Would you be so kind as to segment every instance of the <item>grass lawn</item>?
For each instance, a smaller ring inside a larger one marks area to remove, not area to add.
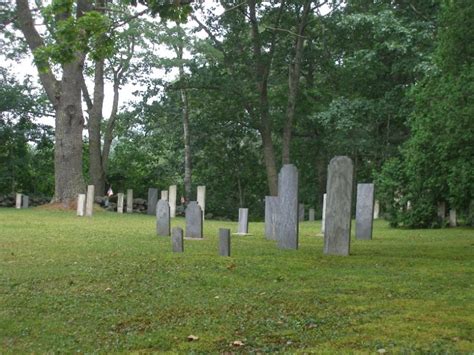
[[[300,249],[296,251],[280,250],[263,236],[264,223],[249,223],[252,236],[232,238],[232,258],[217,256],[217,231],[220,226],[236,231],[237,223],[205,221],[205,241],[185,241],[185,254],[172,254],[170,238],[155,236],[154,218],[143,215],[124,215],[102,212],[90,219],[76,217],[73,213],[49,211],[39,209],[19,210],[2,208],[0,212],[0,353],[37,352],[55,351],[62,352],[160,351],[181,352],[297,352],[375,352],[381,348],[389,352],[474,352],[474,229],[404,230],[390,229],[385,221],[376,221],[373,241],[352,240],[351,257],[331,257],[322,255],[323,241],[320,235],[320,222],[305,222],[300,225]],[[172,220],[172,226],[184,226],[184,219]],[[243,341],[242,347],[231,346],[233,341]],[[200,337],[195,341],[186,340],[190,334]]]

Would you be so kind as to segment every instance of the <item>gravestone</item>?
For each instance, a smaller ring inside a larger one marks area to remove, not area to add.
[[[177,191],[177,187],[176,185],[173,185],[169,186],[169,198],[170,210],[170,214],[171,218],[177,217],[176,216],[176,207]]]
[[[169,201],[168,200],[168,191],[166,190],[162,190],[161,193],[161,200]]]
[[[276,231],[278,247],[282,249],[298,249],[298,243],[299,226],[298,219],[298,169],[293,164],[284,164],[279,173],[278,193],[279,209],[276,224]]]
[[[276,240],[276,224],[278,208],[278,196],[266,196],[265,199],[265,235],[267,239],[272,240]]]
[[[356,232],[355,230],[356,239],[363,240],[372,240],[373,220],[374,196],[374,183],[359,183],[357,186],[356,215]]]
[[[198,186],[197,189],[197,202],[201,208],[202,210],[202,217],[204,220],[205,213],[205,209],[206,191],[206,186]]]
[[[439,218],[444,221],[446,214],[446,206],[445,202],[438,202],[437,210],[437,214],[438,218]]]
[[[124,193],[118,193],[117,196],[117,212],[122,214],[123,213],[124,201]]]
[[[156,206],[158,199],[158,189],[154,188],[149,188],[148,190],[147,209],[147,214],[150,215],[155,215],[156,213]]]
[[[133,213],[133,191],[132,189],[128,189],[127,192],[127,200],[126,198],[127,205],[126,209],[127,213]]]
[[[323,196],[322,216],[322,223],[321,228],[321,232],[324,236],[325,230],[325,225],[326,209],[327,193],[324,193]]]
[[[411,201],[408,200],[406,204],[406,210],[409,211],[413,208],[412,207]]]
[[[225,256],[229,257],[231,252],[231,244],[230,229],[226,229],[220,228],[219,231],[219,255],[221,256]]]
[[[21,209],[22,203],[22,194],[18,193],[16,195],[16,206],[15,204],[16,209]]]
[[[88,217],[92,217],[93,213],[94,200],[95,194],[95,186],[93,185],[88,185],[87,189],[86,206],[86,216]]]
[[[77,205],[77,216],[83,217],[85,213],[85,212],[86,194],[78,194]]]
[[[174,227],[172,230],[172,251],[178,253],[180,253],[184,252],[183,229],[179,227]]]
[[[449,212],[449,226],[452,227],[456,227],[457,225],[457,219],[456,210],[454,209],[450,209]]]
[[[245,235],[248,234],[248,208],[239,208],[239,215],[238,230],[237,234]]]
[[[312,208],[310,208],[309,211],[309,221],[315,221],[315,210]]]
[[[29,208],[29,196],[25,195],[22,195],[22,208]]]
[[[351,211],[352,199],[353,164],[350,158],[345,156],[336,156],[330,162],[328,167],[326,208],[325,215],[324,250],[324,254],[348,256],[350,252]]]
[[[380,204],[378,200],[375,200],[374,207],[374,219],[378,219],[380,214]]]
[[[156,227],[157,235],[160,236],[170,236],[170,210],[168,202],[160,199],[157,204],[156,211],[156,216],[157,220],[156,223]]]
[[[305,219],[305,208],[304,204],[299,204],[299,214],[298,212],[299,217],[299,221],[303,222]]]
[[[202,210],[199,204],[195,201],[190,201],[185,211],[186,227],[186,238],[203,238],[203,225]]]

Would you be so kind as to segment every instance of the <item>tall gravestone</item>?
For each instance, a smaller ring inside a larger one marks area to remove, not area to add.
[[[324,254],[348,256],[350,252],[351,211],[352,199],[353,164],[350,158],[345,156],[336,156],[330,161],[328,169],[327,186],[327,196],[325,216],[324,249]]]
[[[456,210],[454,209],[450,209],[449,212],[449,226],[452,227],[456,227],[457,225],[457,221]]]
[[[162,190],[161,193],[161,200],[169,201],[168,200],[168,191],[166,190]]]
[[[298,215],[299,221],[303,222],[305,219],[305,205],[303,204],[299,204],[299,211]]]
[[[123,213],[124,203],[124,193],[118,193],[117,196],[117,212],[121,214]]]
[[[150,215],[155,215],[156,213],[156,206],[158,199],[158,189],[154,188],[149,188],[148,190],[147,209],[147,214]]]
[[[16,206],[15,204],[16,209],[21,209],[22,203],[22,194],[18,193],[16,195]]]
[[[190,201],[185,211],[186,227],[186,238],[203,238],[203,223],[202,210],[199,204],[195,201]]]
[[[204,220],[205,213],[205,209],[206,191],[206,186],[198,186],[197,189],[197,202],[201,208],[202,210],[202,217]]]
[[[237,234],[241,234],[243,235],[248,234],[248,208],[239,208],[239,215],[238,226],[238,230]]]
[[[357,186],[356,215],[356,229],[355,234],[357,239],[364,240],[368,240],[372,239],[373,223],[374,195],[374,183],[359,183]]]
[[[377,200],[375,200],[374,207],[374,219],[378,219],[380,214],[380,202]]]
[[[321,228],[321,232],[324,236],[325,230],[325,225],[326,209],[327,193],[324,193],[323,196],[322,216],[322,223]]]
[[[310,208],[309,211],[309,221],[315,221],[315,210],[312,208]]]
[[[278,196],[266,196],[265,199],[265,235],[267,239],[272,240],[276,240],[276,225],[278,206],[279,208],[278,201]]]
[[[278,247],[282,249],[297,249],[298,247],[299,228],[298,217],[298,170],[293,164],[286,164],[280,169],[278,188],[279,186],[278,194],[279,208],[276,229]]]
[[[222,256],[230,256],[231,250],[231,241],[230,230],[221,228],[219,230],[219,255]]]
[[[156,211],[156,218],[157,216],[156,227],[157,235],[160,236],[170,236],[170,210],[168,202],[160,199],[157,204]]]
[[[182,253],[184,252],[184,250],[183,229],[179,227],[174,227],[172,230],[172,250],[173,252]]]
[[[173,185],[169,186],[169,198],[170,210],[170,214],[171,218],[177,217],[176,216],[176,211],[177,191],[177,187],[176,185]]]
[[[127,192],[127,197],[126,199],[127,205],[126,209],[127,213],[133,213],[133,191],[132,189],[128,189]]]
[[[93,213],[94,200],[95,194],[95,186],[93,185],[88,185],[87,189],[86,206],[86,216],[88,217],[92,217]]]
[[[29,208],[29,196],[27,195],[22,195],[22,208]]]
[[[85,213],[85,212],[86,194],[78,194],[77,203],[77,216],[83,217]]]

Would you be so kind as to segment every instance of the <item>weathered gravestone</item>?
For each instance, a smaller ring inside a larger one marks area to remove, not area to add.
[[[128,189],[127,192],[127,197],[126,199],[127,205],[126,209],[127,213],[133,213],[133,191],[132,189]]]
[[[174,227],[172,230],[172,251],[175,252],[180,253],[184,252],[184,250],[183,229],[179,227]]]
[[[176,185],[173,185],[169,186],[169,198],[170,210],[170,214],[171,218],[177,217],[176,216],[176,207],[177,191],[177,187]]]
[[[78,194],[77,205],[77,216],[83,217],[85,213],[85,212],[86,194]]]
[[[322,218],[322,223],[321,228],[321,232],[324,236],[325,230],[325,226],[326,208],[327,195],[325,192],[323,195]]]
[[[310,208],[309,211],[309,221],[315,221],[315,210],[312,208]]]
[[[29,208],[29,196],[25,195],[22,195],[22,208]]]
[[[230,256],[231,250],[231,241],[230,230],[221,228],[219,230],[219,255],[222,256]]]
[[[239,208],[239,212],[238,229],[237,234],[244,235],[248,234],[248,208]]]
[[[156,213],[156,206],[158,199],[158,189],[154,188],[149,188],[148,191],[147,210],[147,214],[150,215],[155,215]]]
[[[328,167],[327,188],[327,196],[325,216],[324,249],[324,254],[348,256],[350,252],[351,211],[352,197],[353,164],[350,158],[345,156],[336,156],[330,162]]]
[[[380,202],[377,200],[375,200],[374,207],[374,219],[378,219],[380,214]]]
[[[299,218],[299,221],[303,222],[305,219],[305,205],[303,204],[299,204],[299,210],[298,214]]]
[[[359,183],[357,186],[356,215],[356,229],[355,234],[357,239],[362,240],[368,240],[372,239],[373,223],[374,194],[374,183]]]
[[[446,204],[443,200],[443,202],[438,202],[437,209],[437,214],[438,218],[444,221],[446,214]]]
[[[202,210],[199,204],[195,201],[190,201],[185,211],[186,227],[186,238],[203,238],[203,225]]]
[[[124,193],[118,193],[117,196],[117,212],[121,214],[123,213],[124,203]]]
[[[450,209],[449,212],[449,226],[452,227],[456,227],[457,225],[457,219],[456,210],[454,209]]]
[[[92,217],[93,213],[94,200],[95,194],[95,186],[93,185],[88,185],[87,189],[86,206],[86,216],[88,217]]]
[[[15,204],[16,209],[21,209],[22,203],[22,194],[18,193],[16,195],[16,206]]]
[[[202,212],[202,217],[204,220],[205,213],[205,209],[206,191],[206,186],[198,186],[197,189],[197,202],[201,208]]]
[[[278,247],[282,249],[298,249],[298,243],[299,226],[298,219],[298,169],[293,164],[286,164],[280,169],[278,188],[279,188],[278,193],[279,209],[276,224],[276,231]]]
[[[276,240],[276,223],[279,205],[277,196],[266,196],[265,199],[265,235],[267,239],[272,240]]]
[[[161,200],[169,201],[168,200],[168,191],[166,190],[162,190],[161,193]]]
[[[169,236],[170,234],[170,210],[168,202],[160,199],[157,204],[156,211],[156,215],[157,219],[156,226],[157,235],[160,236]]]

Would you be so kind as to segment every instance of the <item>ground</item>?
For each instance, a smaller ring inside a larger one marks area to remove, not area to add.
[[[250,223],[250,231],[254,236],[232,237],[232,258],[218,257],[217,232],[219,227],[237,228],[236,223],[205,221],[205,241],[185,241],[185,254],[172,254],[170,238],[155,236],[153,217],[142,215],[122,215],[104,212],[95,214],[93,218],[77,218],[74,213],[39,209],[19,210],[2,208],[0,212],[0,352],[100,352],[121,351],[238,352],[384,352],[474,352],[474,229],[405,230],[390,229],[385,221],[376,221],[373,241],[352,240],[351,257],[332,257],[323,255],[320,222],[303,222],[300,229],[300,250],[277,250],[274,242],[264,240],[264,223]],[[184,226],[184,219],[174,219],[171,226]],[[198,340],[188,341],[190,335],[197,336]],[[244,345],[231,345],[238,340]]]

